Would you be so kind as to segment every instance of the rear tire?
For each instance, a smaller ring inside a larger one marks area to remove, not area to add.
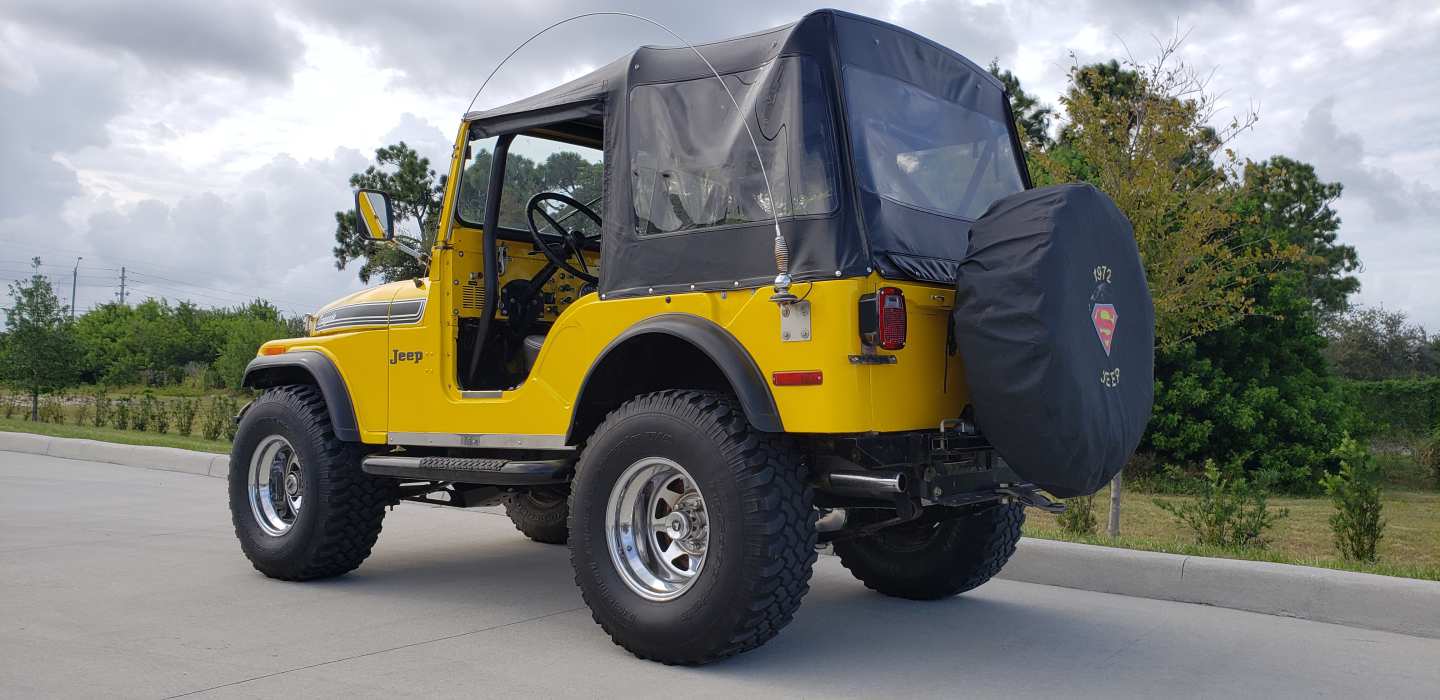
[[[568,492],[564,490],[536,488],[523,492],[507,494],[503,500],[506,512],[517,530],[536,542],[551,544],[565,544],[568,539]]]
[[[570,551],[577,584],[595,620],[615,642],[637,656],[667,664],[699,665],[728,657],[761,646],[790,622],[807,589],[816,554],[813,497],[798,460],[778,440],[752,430],[734,398],[710,391],[666,391],[637,397],[611,413],[589,439],[580,459],[570,501]]]
[[[333,577],[354,570],[366,559],[377,539],[387,505],[396,502],[396,482],[362,473],[360,446],[336,439],[321,391],[310,385],[293,385],[269,389],[251,404],[238,426],[230,461],[229,500],[234,529],[243,551],[256,570],[272,578],[296,581]]]
[[[998,573],[1015,551],[1025,517],[1023,506],[1011,504],[984,507],[971,514],[933,524],[909,524],[892,527],[870,536],[836,542],[834,548],[842,565],[869,588],[886,595],[915,600],[932,600],[954,596],[982,585]]]

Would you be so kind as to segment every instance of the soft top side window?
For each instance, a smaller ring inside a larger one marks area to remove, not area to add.
[[[837,158],[831,118],[818,68],[809,59],[787,56],[750,71],[724,75],[724,80],[750,124],[765,164],[775,201],[771,202],[751,141],[726,92],[714,77],[634,87],[629,95],[632,203],[638,235],[652,235],[769,221],[774,215],[783,218],[831,213],[836,207]]]

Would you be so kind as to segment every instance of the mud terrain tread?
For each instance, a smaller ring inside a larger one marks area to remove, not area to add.
[[[560,498],[558,507],[547,507],[535,501],[528,492],[506,494],[502,499],[507,515],[516,529],[530,539],[541,543],[562,545],[568,542],[568,496]]]
[[[287,385],[269,389],[255,401],[276,401],[288,404],[302,422],[295,428],[308,434],[321,447],[320,464],[305,465],[309,468],[318,468],[322,493],[316,495],[326,501],[328,516],[319,520],[318,542],[312,545],[308,560],[293,566],[265,567],[251,559],[257,571],[281,580],[301,581],[332,577],[354,570],[368,557],[380,534],[386,507],[395,502],[395,481],[366,475],[359,467],[361,453],[359,444],[340,441],[335,435],[323,395],[315,385]],[[232,522],[240,538],[240,518],[247,514],[232,512]],[[232,464],[232,469],[247,467]]]
[[[889,596],[918,600],[932,600],[950,597],[972,590],[987,582],[1000,572],[1016,550],[1025,518],[1023,506],[1011,504],[992,506],[969,517],[970,522],[950,521],[941,524],[942,531],[938,536],[945,540],[941,560],[924,562],[906,561],[897,557],[881,562],[876,559],[885,556],[876,538],[836,543],[835,552],[844,568],[868,588]],[[964,528],[964,524],[980,524],[983,528],[978,532]]]
[[[639,396],[609,413],[592,435],[600,435],[631,414],[654,411],[693,416],[697,426],[725,445],[721,452],[738,454],[737,483],[746,484],[753,507],[747,509],[749,531],[764,533],[746,540],[746,567],[761,572],[733,605],[744,606],[750,614],[730,633],[727,641],[705,654],[687,658],[659,658],[630,646],[593,611],[592,617],[614,642],[639,657],[669,665],[696,666],[727,658],[761,646],[792,621],[808,589],[817,554],[813,491],[808,487],[797,458],[782,438],[753,430],[735,398],[725,393],[694,390],[669,390]],[[596,608],[585,592],[572,552],[572,565],[577,571],[575,581],[587,606]],[[576,528],[572,503],[570,528]],[[583,453],[578,469],[586,468]]]

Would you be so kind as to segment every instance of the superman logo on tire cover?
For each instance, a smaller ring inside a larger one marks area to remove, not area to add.
[[[1091,312],[1091,319],[1099,339],[1108,357],[1110,355],[1114,335],[1118,321],[1118,313],[1114,305],[1109,303],[1100,303],[1093,306]]]

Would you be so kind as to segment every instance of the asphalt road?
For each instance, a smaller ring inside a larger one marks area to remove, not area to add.
[[[497,514],[405,505],[390,514],[375,554],[360,570],[338,580],[303,584],[272,582],[250,569],[231,533],[221,479],[0,452],[0,697],[330,697],[459,696],[506,697],[1035,696],[1102,697],[1440,697],[1440,641],[1222,609],[1002,581],[938,604],[891,600],[863,589],[832,557],[822,557],[809,595],[794,624],[758,652],[697,669],[669,668],[635,659],[610,643],[585,611],[572,584],[565,548],[530,543]]]

